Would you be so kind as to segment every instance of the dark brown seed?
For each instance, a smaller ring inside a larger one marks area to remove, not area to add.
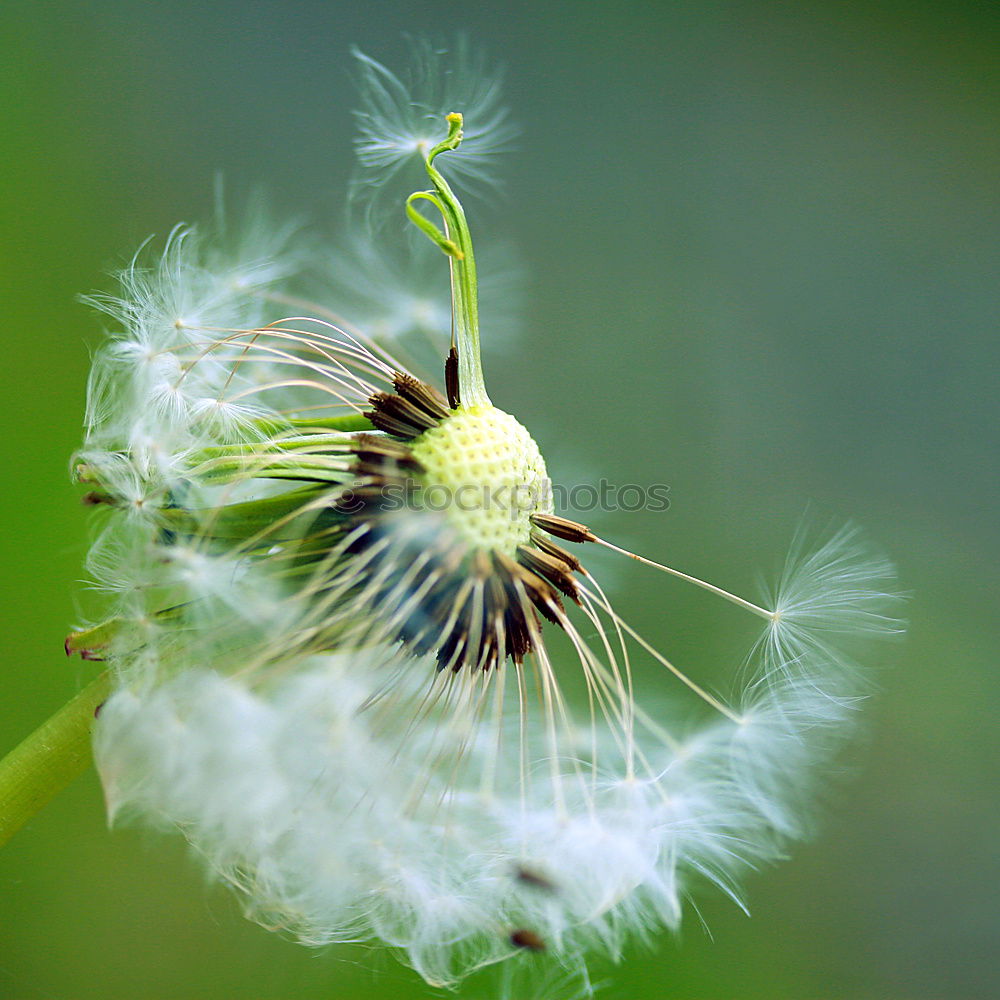
[[[562,603],[555,588],[541,577],[501,552],[496,552],[495,559],[504,567],[512,582],[512,603],[517,604],[517,590],[521,588],[544,618],[561,626],[566,617]]]
[[[109,505],[115,505],[116,501],[110,494],[99,491],[89,491],[81,497],[81,504],[85,506],[94,506],[106,504]]]
[[[361,456],[372,456],[376,455],[394,459],[401,463],[410,463],[417,464],[408,445],[402,442],[397,442],[385,437],[378,437],[368,434],[361,434],[355,440],[352,450],[354,454]]]
[[[393,375],[393,384],[398,394],[422,409],[438,421],[445,419],[449,415],[446,400],[434,387],[420,381],[408,374],[398,372]]]
[[[592,542],[597,540],[597,536],[585,525],[554,515],[533,514],[530,519],[533,525],[557,537],[573,542]]]
[[[367,411],[363,414],[377,429],[400,438],[411,439],[417,436],[412,426],[377,410]]]
[[[364,414],[377,428],[407,438],[414,438],[438,424],[439,420],[409,399],[392,393],[379,392],[374,394],[369,398],[375,410]]]
[[[540,531],[533,531],[530,536],[534,545],[551,556],[564,562],[572,572],[580,572],[587,575],[580,561],[571,553],[561,547]]]
[[[550,892],[555,892],[556,888],[555,884],[547,877],[535,871],[524,866],[518,866],[515,872],[515,876],[518,882],[542,890]]]
[[[458,374],[458,354],[456,348],[452,346],[445,363],[445,380],[448,403],[452,409],[456,409],[461,405]]]
[[[546,946],[544,940],[536,933],[528,929],[515,929],[510,934],[510,943],[516,947],[535,952],[541,952],[546,950]]]
[[[567,563],[538,549],[527,546],[519,546],[517,550],[517,559],[522,565],[540,575],[573,601],[579,604],[579,590],[577,585],[570,574],[573,570]]]

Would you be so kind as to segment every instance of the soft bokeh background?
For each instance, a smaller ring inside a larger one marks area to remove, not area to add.
[[[997,332],[998,20],[990,5],[966,3],[518,3],[487,5],[221,0],[214,3],[6,2],[0,8],[0,243],[3,442],[0,748],[15,744],[93,674],[93,666],[63,659],[61,639],[77,613],[86,519],[65,471],[79,434],[89,351],[101,322],[75,301],[150,234],[208,215],[217,170],[237,192],[262,182],[281,212],[335,217],[351,162],[349,44],[398,66],[404,32],[467,30],[508,66],[508,100],[523,128],[522,155],[507,164],[503,210],[474,210],[474,228],[500,230],[519,244],[530,275],[523,342],[489,372],[492,397],[533,429],[557,476],[589,469],[614,481],[671,484],[671,511],[603,522],[606,530],[689,569],[746,591],[759,568],[771,569],[804,509],[819,519],[854,517],[894,555],[909,590],[912,628],[867,712],[870,737],[851,752],[821,836],[780,867],[748,879],[749,920],[715,892],[700,895],[679,939],[666,937],[609,972],[606,998],[892,999],[995,996],[997,922],[997,496],[998,476]],[[433,992],[387,957],[347,948],[312,952],[244,923],[233,900],[205,883],[177,840],[105,828],[98,785],[92,772],[45,810],[0,853],[0,996],[17,1000],[427,997]],[[704,595],[627,570],[618,576],[617,602],[681,661],[702,670],[730,641],[707,631]]]

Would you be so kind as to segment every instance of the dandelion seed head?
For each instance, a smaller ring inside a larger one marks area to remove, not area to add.
[[[741,905],[739,878],[748,868],[778,859],[810,827],[815,775],[847,737],[863,692],[867,641],[897,631],[891,568],[850,529],[795,543],[772,604],[761,607],[700,579],[620,548],[554,510],[545,460],[526,427],[488,401],[470,345],[478,335],[461,208],[454,202],[448,235],[420,226],[450,257],[455,331],[441,381],[418,378],[384,340],[342,317],[347,299],[307,310],[285,285],[296,261],[285,230],[249,225],[246,238],[177,230],[161,255],[139,256],[119,277],[119,294],[91,300],[117,324],[90,380],[86,439],[73,467],[99,522],[87,569],[110,605],[110,617],[74,634],[66,646],[108,660],[118,682],[95,727],[95,753],[111,816],[180,830],[209,871],[240,893],[249,917],[311,945],[358,940],[387,944],[431,984],[450,987],[483,966],[565,969],[589,990],[587,963],[594,952],[619,959],[627,943],[679,925],[687,896],[707,881]],[[611,604],[587,557],[595,549],[624,556],[719,596],[766,622],[735,697],[727,703],[691,678]],[[359,55],[366,94],[360,115],[360,162],[390,176],[441,134],[438,101],[459,78],[414,105],[406,84],[375,61]],[[492,84],[477,68],[465,140],[451,120],[447,150],[462,181],[478,161],[464,152],[477,127],[496,142],[507,134]],[[422,290],[406,299],[409,313],[436,300]],[[424,114],[436,116],[438,131],[424,134]]]

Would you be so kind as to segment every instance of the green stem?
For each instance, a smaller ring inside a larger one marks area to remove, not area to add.
[[[463,116],[457,112],[446,116],[449,128],[447,138],[430,150],[424,163],[436,191],[416,192],[406,202],[407,215],[450,259],[452,271],[452,296],[455,331],[455,344],[458,354],[458,376],[462,406],[491,405],[486,391],[480,352],[477,275],[471,235],[462,205],[444,178],[434,165],[434,160],[440,153],[457,149],[462,140]],[[443,233],[416,209],[417,201],[429,201],[442,215],[445,225]]]
[[[110,675],[106,672],[101,674],[54,715],[0,761],[0,846],[86,769],[91,760],[90,733],[96,710],[109,696],[111,688]]]
[[[310,452],[317,455],[327,454],[344,455],[349,453],[352,440],[341,434],[314,433],[305,436],[285,437],[263,442],[252,442],[229,445],[216,445],[203,448],[193,453],[188,462],[193,466],[205,461],[223,458],[251,458],[265,456],[285,456],[299,452]]]
[[[212,459],[201,463],[194,471],[199,482],[211,485],[220,485],[236,480],[241,481],[249,477],[265,479],[286,479],[295,481],[341,483],[350,478],[345,468],[346,462],[320,456],[277,455],[264,459],[259,455]]]
[[[158,513],[159,521],[166,529],[184,534],[197,535],[204,538],[246,540],[258,535],[258,542],[269,546],[280,540],[301,537],[303,529],[302,521],[295,516],[311,511],[313,519],[324,505],[321,498],[329,496],[329,488],[319,485],[309,485],[270,497],[226,505],[210,510],[191,511],[181,508],[165,508]]]
[[[372,431],[374,427],[368,418],[359,413],[315,418],[290,418],[281,421],[273,419],[261,418],[254,421],[254,425],[264,433],[275,435],[285,432],[288,428],[297,429],[339,431],[343,432]]]

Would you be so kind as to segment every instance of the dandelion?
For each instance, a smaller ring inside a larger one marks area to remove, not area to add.
[[[73,467],[103,521],[88,564],[96,584],[114,597],[112,618],[72,635],[67,648],[109,660],[117,682],[95,728],[95,754],[112,818],[131,816],[181,831],[210,870],[241,893],[249,917],[313,945],[360,940],[386,943],[432,984],[450,986],[484,965],[569,970],[585,985],[591,955],[619,957],[627,940],[679,925],[683,900],[699,880],[713,882],[737,901],[740,872],[777,857],[808,828],[811,776],[846,734],[864,682],[855,641],[893,632],[891,568],[847,528],[811,551],[798,544],[772,604],[756,603],[622,547],[555,511],[545,460],[527,429],[489,400],[480,360],[477,268],[466,216],[440,165],[463,163],[464,117],[457,109],[425,121],[436,100],[418,100],[420,142],[391,115],[411,104],[398,78],[361,56],[368,93],[360,118],[362,162],[391,172],[408,144],[431,182],[406,200],[407,215],[450,267],[452,337],[439,387],[407,370],[384,341],[330,320],[338,307],[285,316],[278,282],[298,263],[285,246],[242,244],[242,256],[224,265],[211,243],[188,231],[173,234],[159,262],[125,271],[121,297],[99,300],[121,329],[95,360],[86,441]],[[760,621],[763,630],[744,689],[727,701],[689,677],[612,605],[587,559],[599,547],[706,590]],[[490,79],[478,78],[481,149],[507,134]],[[693,726],[689,707],[699,701],[708,719]]]

